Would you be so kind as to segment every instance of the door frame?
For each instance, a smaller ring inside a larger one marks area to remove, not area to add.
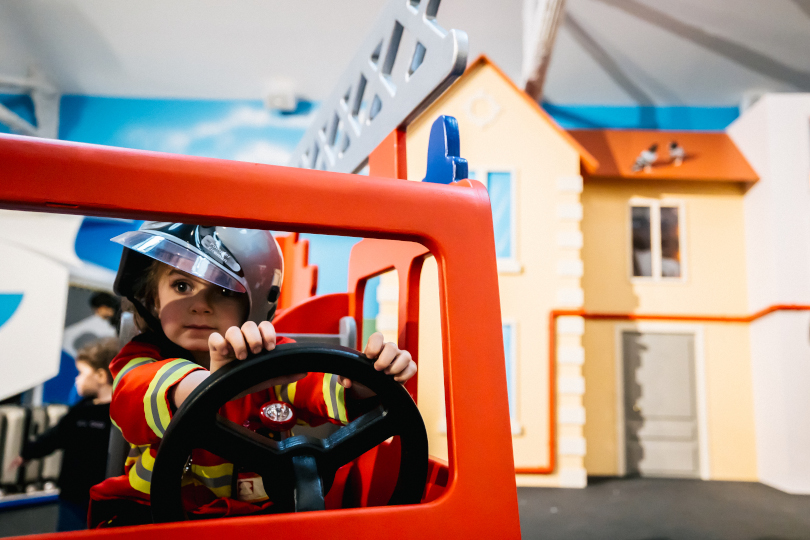
[[[704,332],[703,325],[642,321],[644,322],[616,323],[614,328],[616,391],[616,428],[617,468],[619,476],[627,475],[626,458],[624,391],[623,333],[628,331],[647,333],[689,334],[694,336],[694,382],[696,405],[699,470],[699,475],[702,480],[710,480],[708,433],[708,423],[706,390]]]

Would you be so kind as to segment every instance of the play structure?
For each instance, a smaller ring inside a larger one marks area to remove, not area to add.
[[[372,508],[356,508],[145,526],[138,530],[89,531],[78,535],[115,538],[123,534],[147,534],[157,539],[192,534],[200,538],[255,534],[258,529],[282,530],[289,538],[315,538],[346,526],[356,538],[377,538],[382,527],[394,537],[519,537],[519,525],[506,396],[491,390],[505,385],[495,256],[491,249],[481,249],[494,243],[490,207],[485,188],[479,182],[455,179],[462,170],[458,156],[446,156],[447,122],[442,118],[437,129],[449,168],[435,169],[445,176],[435,182],[415,183],[374,178],[374,157],[371,177],[213,160],[8,136],[0,138],[0,157],[6,165],[5,180],[0,187],[0,206],[11,209],[184,222],[213,222],[231,226],[330,234],[357,235],[375,239],[359,243],[351,276],[354,284],[345,296],[333,300],[315,297],[298,305],[303,310],[318,302],[332,302],[334,309],[319,311],[321,328],[297,326],[294,307],[279,315],[279,332],[339,333],[340,317],[359,317],[365,279],[390,268],[402,268],[411,288],[401,304],[403,314],[417,313],[418,284],[413,278],[428,251],[435,257],[439,276],[448,446],[448,461],[428,459],[420,503]],[[388,499],[397,466],[386,445],[357,461],[352,470],[321,481],[342,494],[338,505],[376,505]],[[416,321],[405,316],[400,322],[406,335],[414,329]],[[481,406],[482,395],[487,395],[486,406]]]

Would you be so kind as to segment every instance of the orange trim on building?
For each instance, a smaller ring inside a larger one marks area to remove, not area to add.
[[[646,130],[569,130],[570,135],[595,156],[599,164],[595,171],[588,170],[588,178],[622,178],[626,179],[737,182],[749,185],[758,181],[759,177],[727,134],[722,132],[701,132]],[[658,157],[649,172],[631,170],[637,157],[654,143],[658,144]],[[668,150],[671,141],[676,141],[686,152],[682,162],[679,166],[669,157]]]
[[[549,319],[549,423],[550,430],[549,439],[549,463],[546,467],[526,468],[515,468],[515,474],[552,474],[556,467],[556,394],[554,390],[556,381],[556,319],[561,316],[577,316],[592,320],[648,320],[694,322],[750,323],[769,314],[779,311],[810,311],[810,305],[792,304],[781,304],[768,307],[749,315],[732,316],[718,315],[678,315],[623,313],[595,313],[582,310],[554,310],[550,312]]]

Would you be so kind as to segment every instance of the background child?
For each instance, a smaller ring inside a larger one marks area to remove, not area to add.
[[[114,378],[111,417],[132,447],[123,476],[108,479],[91,490],[90,525],[125,525],[151,522],[149,504],[151,473],[160,443],[174,411],[204,379],[229,363],[289,341],[276,336],[271,322],[280,292],[283,264],[279,247],[269,231],[263,231],[169,223],[145,223],[139,231],[130,232],[113,239],[125,246],[115,284],[116,293],[126,297],[136,307],[141,334],[132,339],[110,365]],[[269,400],[281,399],[292,405],[299,417],[312,424],[327,421],[337,424],[347,424],[352,401],[370,395],[367,389],[331,374],[312,373],[288,376],[261,383],[248,394],[224,404],[219,414],[239,425],[258,421],[260,407]],[[252,489],[249,498],[232,492],[236,474],[241,482],[249,472],[234,471],[234,465],[199,448],[193,451],[189,468],[183,479],[183,502],[187,512],[200,515],[239,515],[271,510],[276,501],[271,501],[263,489]],[[390,343],[384,344],[381,333],[372,336],[364,354],[376,360],[374,366],[404,383],[416,373],[416,366],[409,354]]]
[[[104,338],[82,347],[77,353],[76,366],[79,373],[76,378],[76,390],[83,399],[73,406],[57,425],[48,430],[34,440],[26,442],[20,457],[11,466],[18,467],[28,460],[43,457],[59,449],[64,450],[58,484],[60,488],[57,531],[81,530],[86,528],[90,488],[104,479],[106,470],[107,451],[111,424],[109,415],[112,392],[112,377],[108,366],[120,349],[117,338]]]

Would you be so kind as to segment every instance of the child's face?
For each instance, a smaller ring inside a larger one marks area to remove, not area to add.
[[[75,364],[78,371],[79,372],[75,379],[75,385],[78,394],[83,397],[94,397],[98,395],[99,391],[105,382],[107,382],[107,377],[103,370],[96,370],[88,363],[78,359]]]
[[[224,335],[227,329],[233,326],[241,326],[248,307],[247,295],[233,292],[175,269],[171,268],[162,273],[158,281],[157,299],[156,306],[163,331],[171,341],[189,351],[208,351],[208,338],[214,331]]]

